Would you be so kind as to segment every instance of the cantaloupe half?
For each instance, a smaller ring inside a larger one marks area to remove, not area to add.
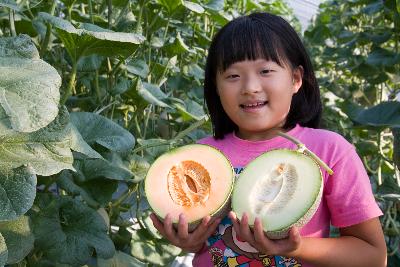
[[[208,215],[215,217],[222,217],[226,215],[229,210],[231,193],[233,189],[234,179],[234,172],[230,161],[218,150],[208,145],[196,144],[191,144],[174,149],[162,155],[154,161],[149,169],[145,179],[145,191],[149,204],[159,218],[163,219],[168,212],[172,217],[174,223],[178,222],[180,213],[184,213],[189,223],[190,229],[193,229],[202,218]]]
[[[260,218],[262,223],[265,234],[272,239],[279,239],[287,237],[289,229],[293,226],[300,227],[304,225],[312,218],[320,203],[323,190],[323,179],[320,167],[315,160],[316,156],[308,150],[298,141],[299,150],[279,149],[266,152],[255,159],[248,164],[240,175],[235,184],[232,196],[232,209],[240,220],[245,211],[249,218],[249,224],[252,226],[256,217]],[[317,161],[322,162],[318,157]]]

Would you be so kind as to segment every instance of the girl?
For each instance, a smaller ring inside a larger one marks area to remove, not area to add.
[[[177,231],[172,226],[171,218],[168,214],[162,224],[153,214],[152,219],[155,227],[173,244],[187,251],[196,253],[192,265],[201,267],[216,266],[325,266],[372,266],[377,267],[386,266],[386,246],[378,217],[382,214],[374,200],[367,174],[352,145],[338,134],[325,130],[317,129],[321,115],[321,104],[319,90],[310,60],[300,39],[291,26],[283,19],[277,16],[265,13],[256,13],[235,19],[222,28],[212,41],[207,60],[204,86],[205,98],[212,122],[214,135],[198,142],[218,148],[229,158],[237,174],[252,160],[263,152],[276,148],[296,148],[294,144],[276,135],[276,130],[284,131],[300,140],[332,168],[335,173],[331,176],[323,170],[324,184],[323,198],[317,211],[309,223],[300,229],[293,227],[290,231],[288,238],[281,240],[270,240],[264,235],[260,221],[257,217],[254,222],[249,222],[245,213],[240,221],[232,211],[226,219],[212,221],[207,216],[194,232],[188,233],[188,225],[184,215],[180,216]],[[340,237],[329,238],[330,223],[340,229]]]

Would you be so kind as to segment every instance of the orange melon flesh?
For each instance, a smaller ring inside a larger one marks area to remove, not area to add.
[[[178,222],[179,218],[179,214],[184,213],[188,222],[192,223],[197,221],[208,215],[214,216],[229,204],[229,199],[233,189],[234,177],[234,172],[232,166],[227,158],[219,151],[211,146],[199,144],[193,144],[180,147],[172,150],[159,157],[151,166],[146,176],[145,183],[145,190],[148,202],[153,210],[160,218],[164,218],[168,212],[172,217],[174,223]]]

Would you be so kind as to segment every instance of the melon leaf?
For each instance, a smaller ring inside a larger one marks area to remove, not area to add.
[[[132,149],[135,143],[135,139],[131,133],[116,123],[109,119],[97,114],[86,112],[74,112],[70,114],[71,121],[79,131],[83,139],[91,146],[98,144],[110,150],[119,152],[126,151]]]
[[[57,184],[63,189],[73,195],[80,195],[88,204],[88,205],[93,207],[106,206],[109,201],[111,201],[113,194],[116,190],[118,185],[117,181],[101,178],[86,180],[82,181],[82,176],[77,177],[76,174],[69,171],[64,171],[57,180]]]
[[[163,266],[166,266],[174,260],[182,251],[180,248],[176,247],[165,242],[161,240],[153,241],[148,237],[150,237],[146,229],[140,229],[132,233],[131,248],[131,254],[138,259],[142,261]]]
[[[109,266],[116,267],[143,267],[148,266],[148,265],[125,253],[120,251],[117,251],[113,258],[105,260],[106,259],[100,259],[100,257],[97,261],[97,266],[100,267],[111,267]]]
[[[167,99],[167,95],[164,94],[158,86],[151,84],[143,82],[139,79],[138,79],[136,87],[137,93],[146,101],[151,104],[162,107],[171,107],[163,101],[163,100]]]
[[[3,133],[1,141],[2,145],[0,149],[0,169],[12,169],[28,163],[32,166],[36,174],[47,176],[57,173],[64,169],[73,169],[72,165],[73,159],[71,148],[71,142],[70,129],[67,127],[69,122],[69,115],[66,109],[62,108],[58,117],[46,127],[32,133],[20,133],[10,130]]]
[[[0,0],[0,7],[7,7],[15,11],[20,11],[20,9],[17,4],[14,0]]]
[[[14,169],[0,168],[0,201],[1,205],[0,214],[0,221],[11,220],[15,219],[22,215],[31,208],[36,195],[36,176],[33,170],[30,166],[22,166]]]
[[[5,239],[8,251],[8,255],[7,264],[11,264],[16,263],[20,261],[33,249],[34,243],[34,238],[33,233],[30,226],[30,218],[27,216],[22,216],[15,220],[4,222],[0,222],[0,231],[4,238]]]
[[[72,265],[84,265],[95,252],[98,257],[103,258],[111,258],[115,252],[114,244],[107,234],[108,229],[101,215],[81,202],[70,197],[64,196],[40,195],[37,202],[40,211],[33,212],[32,219],[34,227],[35,243],[44,253],[47,258],[55,262]],[[49,238],[49,232],[51,232],[51,238]]]
[[[31,39],[26,34],[21,36],[12,38],[3,38],[0,42],[0,134],[8,129],[12,129],[22,132],[33,132],[49,124],[57,115],[60,96],[59,89],[61,85],[61,78],[57,71],[47,63],[39,59],[37,50]]]
[[[1,233],[0,234],[0,266],[4,266],[7,262],[8,254],[8,252],[5,240]]]
[[[81,26],[85,29],[76,29],[69,21],[56,17],[44,12],[40,12],[39,17],[46,22],[51,24],[57,31],[58,35],[72,59],[78,61],[81,57],[95,54],[105,56],[118,56],[126,57],[133,53],[137,47],[137,45],[143,42],[145,38],[139,34],[122,32],[115,32],[90,24],[84,24]]]

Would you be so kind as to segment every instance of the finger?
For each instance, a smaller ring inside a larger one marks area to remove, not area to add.
[[[207,238],[212,235],[216,230],[216,229],[219,225],[221,221],[221,218],[218,218],[216,219],[211,223],[207,229],[205,236],[204,234],[205,238],[205,239],[209,239]]]
[[[186,220],[185,216],[182,212],[179,216],[178,229],[178,235],[179,239],[186,240],[188,239],[188,234],[189,236],[188,229],[188,224]]]
[[[161,234],[161,235],[165,236],[164,225],[162,221],[160,220],[159,219],[153,212],[151,215],[150,213],[150,218],[152,221],[154,226]]]
[[[202,238],[205,234],[209,226],[211,219],[212,218],[208,215],[209,216],[204,217],[201,222],[192,233],[192,239],[197,240],[195,239]]]
[[[165,234],[168,240],[169,240],[173,243],[177,243],[176,234],[176,232],[174,228],[173,227],[172,218],[170,214],[168,213],[165,218],[164,220],[164,224]]]
[[[232,211],[230,211],[228,215],[229,218],[231,219],[233,227],[236,233],[238,233],[240,236],[240,224],[238,219],[236,213],[235,213]]]
[[[249,219],[247,213],[244,212],[242,216],[242,218],[240,222],[240,236],[248,242],[248,243],[253,244],[255,243],[253,234],[250,229],[249,224]]]
[[[256,218],[254,223],[254,227],[253,231],[254,233],[254,239],[257,245],[259,250],[263,250],[259,252],[261,252],[268,253],[265,251],[269,248],[270,242],[270,240],[265,236],[264,231],[260,218]]]
[[[297,247],[298,247],[301,241],[301,236],[298,228],[296,227],[292,227],[289,232],[289,239],[294,246]]]

